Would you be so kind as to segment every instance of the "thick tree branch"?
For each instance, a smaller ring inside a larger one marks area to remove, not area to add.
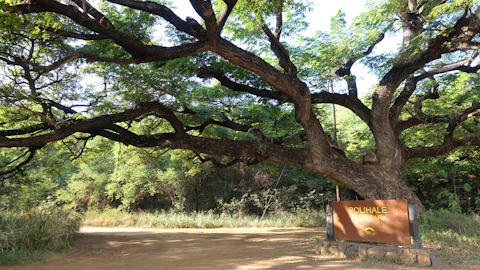
[[[243,124],[237,123],[228,118],[223,112],[221,116],[222,120],[220,121],[209,118],[205,122],[198,126],[192,127],[186,127],[187,131],[197,130],[201,135],[205,129],[210,125],[215,125],[225,127],[229,129],[246,133],[250,133],[259,141],[267,141],[271,143],[278,144],[282,144],[285,138],[274,138],[266,137],[264,133],[260,129],[253,126],[249,124]],[[249,119],[249,121],[257,122],[266,121],[262,120]],[[196,112],[190,111],[189,114],[197,114]]]
[[[228,18],[231,13],[237,2],[237,0],[224,0],[224,1],[226,5],[217,21],[217,27],[219,32],[221,32],[225,25]]]
[[[147,12],[154,15],[158,15],[173,25],[176,29],[180,31],[188,34],[200,40],[204,40],[207,36],[207,32],[205,30],[196,20],[189,18],[185,21],[176,15],[172,10],[165,6],[161,4],[149,1],[145,2],[144,1],[128,0],[108,0],[109,2],[129,7],[135,9]]]
[[[415,77],[415,81],[419,82],[420,81],[426,78],[431,77],[434,75],[445,73],[453,71],[458,70],[471,73],[475,73],[476,72],[480,69],[480,65],[478,66],[470,67],[472,66],[467,66],[466,64],[470,63],[475,59],[478,54],[472,54],[472,55],[465,59],[457,62],[455,63],[449,64],[442,67],[435,68]]]
[[[53,0],[31,0],[29,4],[6,7],[5,11],[24,14],[46,12],[54,12],[58,14],[63,15],[71,19],[78,24],[86,28],[110,39],[122,47],[131,54],[133,59],[130,63],[138,63],[158,61],[173,59],[195,54],[207,50],[206,44],[201,42],[183,45],[169,48],[151,45],[147,45],[133,38],[128,34],[122,33],[111,27],[107,27],[103,24],[93,19],[87,14],[83,13],[75,7],[70,5],[65,5]],[[98,59],[90,59],[96,61],[101,61]]]
[[[473,103],[471,107],[468,108],[462,112],[451,118],[448,126],[446,132],[447,130],[446,136],[449,137],[453,137],[453,133],[458,125],[464,122],[468,119],[472,117],[477,116],[478,112],[479,109],[480,111],[480,103]]]
[[[108,28],[114,28],[113,24],[109,21],[107,17],[91,5],[89,4],[87,0],[72,0],[75,4],[83,10],[83,13],[88,14],[93,17],[96,21]]]
[[[259,97],[263,97],[277,100],[281,103],[288,102],[289,98],[281,92],[276,91],[266,90],[255,88],[250,86],[237,83],[231,80],[222,72],[207,69],[203,69],[198,75],[202,78],[214,78],[220,82],[224,86],[234,91],[239,92],[243,92],[251,94]]]
[[[215,78],[224,86],[234,91],[248,93],[259,97],[263,97],[276,100],[282,103],[291,101],[288,97],[281,92],[261,89],[256,88],[234,82],[227,77],[224,73],[212,70],[203,69],[199,76],[203,78]],[[370,109],[363,104],[359,99],[348,95],[336,94],[325,92],[310,95],[312,104],[328,103],[340,105],[349,109],[362,119],[365,123],[369,124],[371,119]]]
[[[355,59],[350,59],[335,72],[336,76],[343,77],[346,82],[347,82],[347,86],[349,95],[354,97],[358,97],[358,91],[356,81],[356,76],[355,76],[351,73],[351,69],[353,65],[359,58]],[[368,47],[366,51],[362,53],[361,57],[367,56],[368,55],[373,51],[374,47],[384,39],[385,35],[383,33],[381,34],[380,34],[376,41]]]
[[[292,76],[296,76],[297,74],[297,67],[291,62],[289,54],[285,47],[281,44],[279,38],[280,34],[280,30],[278,30],[279,32],[275,34],[271,32],[271,31],[266,24],[263,24],[262,28],[264,32],[267,36],[270,42],[272,51],[274,52],[278,59],[281,67],[283,68],[285,73]],[[281,27],[277,28],[281,29]]]
[[[264,139],[265,138],[263,134],[259,129],[247,124],[240,124],[235,122],[231,120],[224,114],[222,114],[222,121],[211,119],[206,120],[202,125],[195,127],[187,127],[187,131],[196,130],[198,130],[201,134],[207,126],[211,125],[215,125],[219,126],[226,127],[232,130],[244,132],[246,133],[251,132],[256,137],[260,140]]]
[[[410,76],[406,81],[404,88],[400,94],[396,99],[394,104],[390,110],[391,118],[394,123],[397,121],[400,114],[403,108],[406,104],[416,89],[418,82],[424,79],[429,78],[433,78],[434,75],[440,74],[457,70],[462,72],[473,73],[477,72],[480,68],[480,65],[471,67],[464,65],[470,63],[478,54],[472,54],[471,56],[463,60],[450,64],[438,68],[432,69],[417,76]]]
[[[455,115],[426,115],[422,112],[420,115],[416,115],[403,120],[399,122],[396,128],[397,135],[405,130],[412,127],[424,124],[435,124],[442,123],[449,124],[449,127],[447,129],[447,135],[452,133],[457,126],[472,117],[478,116],[478,110],[480,110],[480,103],[473,103],[470,107],[459,113]]]
[[[217,20],[210,1],[198,0],[190,0],[190,2],[197,13],[201,16],[205,23],[209,40],[212,44],[215,48],[220,34],[217,23]]]
[[[457,139],[453,137],[449,137],[440,145],[429,147],[406,148],[406,160],[417,158],[433,157],[437,157],[448,153],[461,146],[480,146],[480,135],[471,135],[473,136],[466,137],[462,139]]]
[[[17,174],[22,171],[23,166],[24,166],[32,161],[34,157],[37,150],[43,147],[43,145],[40,146],[30,147],[27,152],[26,152],[22,155],[13,161],[8,164],[6,165],[8,165],[17,161],[26,156],[28,157],[14,167],[10,169],[8,169],[4,171],[0,171],[0,176],[5,177],[10,177]]]
[[[185,135],[186,133],[180,120],[175,116],[171,110],[157,102],[140,103],[136,108],[127,110],[121,113],[106,115],[84,120],[73,120],[66,123],[58,124],[56,128],[51,133],[27,137],[13,138],[9,138],[6,136],[0,136],[0,147],[30,147],[38,145],[42,145],[63,139],[75,133],[80,132],[90,133],[91,130],[102,130],[106,127],[108,127],[115,123],[132,120],[146,113],[154,112],[171,123],[178,137]],[[0,131],[1,135],[4,131]]]
[[[0,137],[13,136],[24,135],[33,134],[37,132],[45,131],[54,127],[52,126],[47,123],[41,123],[43,124],[39,124],[30,126],[24,128],[7,130],[1,130],[0,133]]]
[[[344,94],[340,94],[325,92],[320,92],[322,93],[312,94],[312,103],[315,104],[326,103],[339,105],[349,109],[365,122],[369,127],[371,124],[371,110],[366,106],[356,97]]]
[[[280,10],[276,12],[276,20],[275,31],[274,35],[276,38],[276,39],[280,41],[281,33],[282,33],[283,23],[283,17],[282,10]]]
[[[39,25],[39,28],[49,32],[60,36],[65,37],[73,38],[79,40],[103,40],[108,39],[105,37],[100,35],[94,34],[79,33],[65,30],[52,28],[50,27],[46,27]]]
[[[454,41],[470,41],[474,36],[480,32],[480,24],[477,23],[477,18],[474,16],[467,17],[467,13],[457,21],[452,29],[447,33],[441,33],[438,35],[427,44],[425,50],[417,55],[402,60],[402,64],[393,67],[382,79],[373,96],[373,103],[372,107],[374,112],[380,116],[390,115],[388,112],[392,97],[399,85],[416,71],[424,67],[428,63],[440,58],[444,53],[451,52],[450,44]]]
[[[458,50],[479,50],[480,48],[480,42],[466,41],[468,42],[458,42],[454,45],[456,46],[452,48],[453,51]]]
[[[262,160],[270,160],[285,163],[291,165],[298,166],[306,162],[306,153],[304,149],[296,149],[278,145],[267,142],[260,142],[256,140],[240,140],[230,141],[199,137],[187,135],[181,138],[175,136],[169,139],[157,138],[155,134],[147,139],[143,136],[139,137],[140,141],[147,141],[151,143],[146,147],[172,148],[173,149],[178,148],[216,156],[228,156],[234,158],[254,158]]]
[[[416,78],[413,76],[409,76],[406,80],[405,84],[403,89],[399,95],[396,99],[395,102],[390,110],[390,117],[393,123],[397,122],[402,110],[407,103],[411,96],[417,88],[417,85],[418,81],[414,79]]]
[[[297,166],[304,162],[305,152],[301,149],[294,149],[282,146],[278,146],[265,140],[261,141],[256,140],[244,141],[229,141],[197,137],[189,135],[184,131],[183,126],[170,110],[158,103],[154,102],[141,104],[133,109],[127,110],[121,113],[101,116],[90,119],[74,121],[61,125],[51,133],[28,137],[12,138],[5,136],[0,136],[0,147],[29,147],[34,148],[47,143],[57,141],[79,132],[102,136],[123,143],[140,147],[179,148],[214,155],[221,155],[233,157],[249,157],[259,159],[268,159],[280,161]],[[170,133],[150,135],[138,135],[126,129],[114,124],[115,123],[132,120],[142,115],[153,111],[169,121],[175,129],[175,133]],[[246,131],[247,125],[241,126],[232,122],[223,121],[222,125]],[[1,135],[6,135],[5,132]]]
[[[173,59],[183,56],[186,56],[194,54],[198,52],[204,51],[204,44],[198,43],[193,43],[171,48],[164,48],[164,50],[159,50],[159,54],[141,58],[130,58],[126,59],[118,58],[102,57],[98,55],[92,53],[79,51],[69,55],[47,66],[42,66],[32,62],[26,62],[33,66],[33,71],[39,71],[48,72],[59,68],[69,63],[79,59],[85,59],[90,62],[104,62],[113,63],[121,65],[125,65],[142,63],[147,62],[161,61]],[[171,54],[168,53],[170,50]]]

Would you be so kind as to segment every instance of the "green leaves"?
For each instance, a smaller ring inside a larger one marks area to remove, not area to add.
[[[276,19],[277,13],[281,13],[283,17],[282,34],[282,40],[289,44],[288,40],[300,31],[304,30],[307,26],[305,19],[305,14],[311,9],[309,1],[287,0],[277,0],[273,1],[261,0],[250,1],[244,0],[239,0],[225,28],[225,34],[235,40],[242,42],[242,47],[246,47],[250,50],[257,50],[260,48],[268,48],[268,43],[263,35],[262,27],[265,23],[274,32],[276,28]],[[268,50],[262,50],[263,54]]]

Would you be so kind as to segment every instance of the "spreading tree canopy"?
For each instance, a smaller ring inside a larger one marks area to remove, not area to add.
[[[201,160],[226,165],[241,161],[251,163],[269,160],[299,167],[335,180],[354,190],[367,199],[405,199],[423,209],[422,203],[402,179],[402,169],[407,160],[443,155],[459,147],[480,147],[480,93],[479,89],[480,9],[476,0],[389,0],[368,2],[368,9],[348,26],[341,11],[333,18],[330,32],[318,32],[312,37],[301,36],[307,25],[304,19],[311,3],[298,0],[222,0],[189,0],[199,17],[178,17],[172,4],[162,0],[5,0],[0,3],[0,41],[1,78],[0,93],[0,147],[11,152],[11,159],[3,162],[3,175],[15,174],[32,159],[36,151],[53,142],[62,141],[73,150],[80,152],[85,141],[97,135],[132,146],[190,150]],[[373,140],[372,150],[359,156],[348,152],[334,141],[324,104],[335,104],[346,108],[366,125]],[[357,89],[357,79],[351,68],[361,62],[380,78],[372,89]],[[389,45],[391,50],[384,53],[376,52],[375,47],[388,41],[384,37],[401,38],[401,45]],[[371,93],[365,97],[359,96],[359,91]]]

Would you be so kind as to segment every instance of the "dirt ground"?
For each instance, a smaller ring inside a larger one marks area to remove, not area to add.
[[[113,269],[117,270],[126,269],[210,270],[221,269],[353,269],[406,269],[406,267],[388,263],[354,261],[350,260],[343,260],[331,257],[321,257],[314,254],[314,244],[313,237],[324,235],[324,230],[317,228],[255,228],[211,229],[148,229],[126,228],[106,228],[86,227],[81,230],[83,235],[73,248],[67,252],[45,261],[11,269],[37,269],[72,270]]]

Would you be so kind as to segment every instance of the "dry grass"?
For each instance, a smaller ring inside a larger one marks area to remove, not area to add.
[[[102,212],[90,210],[86,213],[86,217],[83,223],[86,226],[117,227],[132,227],[155,228],[219,228],[223,227],[227,228],[240,227],[321,227],[325,226],[325,216],[320,212],[297,212],[295,213],[283,212],[273,215],[269,215],[262,218],[255,216],[244,216],[238,217],[234,215],[217,214],[210,211],[197,213],[167,212],[145,213],[130,213],[115,209],[108,209]]]
[[[61,249],[70,245],[75,234],[79,230],[81,223],[81,216],[77,213],[62,210],[56,207],[41,208],[31,208],[26,211],[5,211],[0,214],[0,265],[8,265],[17,264],[22,261],[35,261],[43,258],[52,251]]]

